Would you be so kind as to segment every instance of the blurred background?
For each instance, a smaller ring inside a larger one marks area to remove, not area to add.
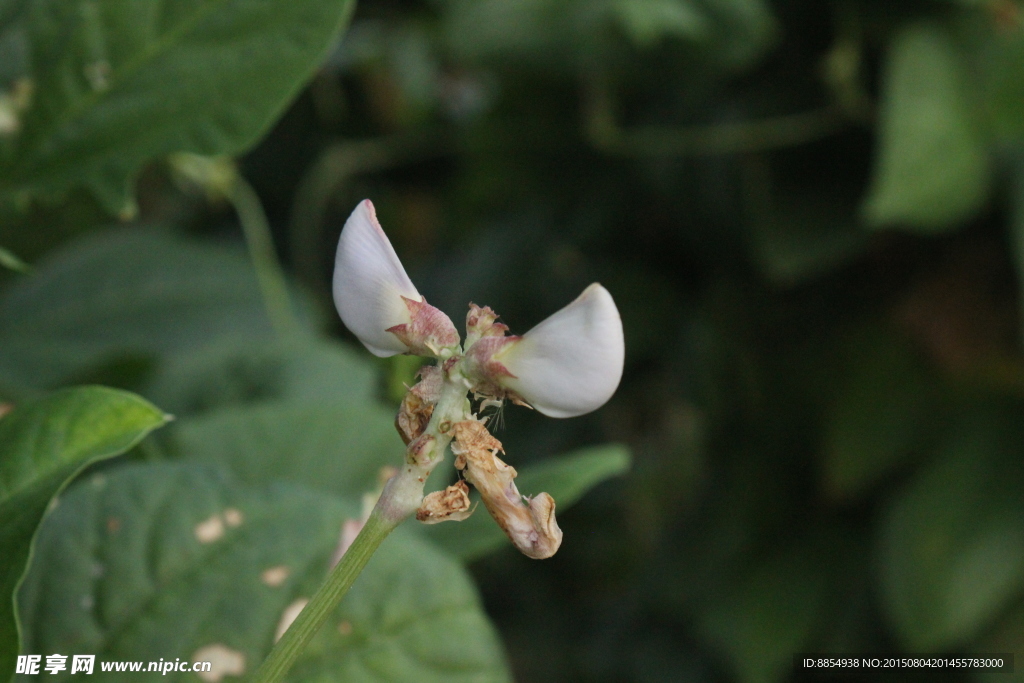
[[[265,138],[237,162],[266,211],[276,248],[306,317],[354,345],[333,312],[329,296],[334,247],[343,222],[358,201],[369,196],[401,259],[426,298],[459,322],[469,301],[494,308],[515,334],[524,332],[597,280],[609,288],[623,316],[627,354],[623,385],[606,407],[586,417],[558,422],[509,406],[499,436],[516,468],[581,446],[620,441],[633,449],[633,471],[601,485],[559,518],[566,540],[555,559],[536,563],[506,548],[469,564],[518,680],[598,683],[692,681],[754,683],[832,680],[827,674],[794,669],[794,653],[985,653],[1024,651],[1024,358],[1021,354],[1020,266],[1024,259],[1024,7],[1015,0],[361,0],[345,37]],[[95,380],[140,391],[171,412],[188,411],[189,401],[163,391],[135,331],[103,343],[84,312],[49,310],[79,342],[90,339],[89,364],[34,338],[8,359],[6,397],[19,396],[19,372],[41,386]],[[41,271],[54,273],[122,231],[97,200],[77,191],[61,201],[6,207],[0,243]],[[243,241],[235,210],[160,162],[139,176],[136,220],[229,246]],[[230,303],[213,256],[209,278],[178,294],[156,324],[145,310],[130,324],[171,344],[177,315],[192,319],[211,290]],[[1022,675],[901,671],[844,674],[843,680],[1022,681]],[[395,408],[416,361],[400,357],[378,362],[375,396]],[[37,307],[14,272],[2,271],[8,353],[18,344],[11,317]],[[238,324],[211,307],[207,327]],[[145,255],[147,247],[124,242],[122,255]]]

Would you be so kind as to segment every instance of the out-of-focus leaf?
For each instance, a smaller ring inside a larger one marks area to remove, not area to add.
[[[993,630],[972,646],[971,651],[979,656],[987,656],[996,653],[1015,653],[1014,672],[995,672],[975,671],[974,679],[985,683],[995,683],[999,681],[1006,683],[1021,683],[1024,679],[1024,671],[1019,660],[1020,655],[1016,653],[1024,652],[1024,604],[1019,604],[1002,618]]]
[[[804,187],[799,193],[777,186],[783,183],[773,181],[766,166],[750,161],[747,165],[748,172],[747,185],[752,218],[750,229],[752,255],[765,274],[774,281],[787,286],[827,273],[862,253],[867,245],[868,237],[851,217],[850,201],[834,191],[818,188],[808,192]]]
[[[27,272],[29,269],[28,265],[26,264],[14,254],[8,250],[0,246],[0,266],[19,272]]]
[[[630,466],[631,458],[628,449],[621,445],[612,444],[588,448],[523,469],[516,480],[517,487],[525,495],[534,495],[545,491],[555,499],[558,513],[566,510],[597,484],[626,472]],[[426,536],[445,549],[466,561],[471,561],[506,545],[510,545],[508,539],[481,505],[466,521],[443,523],[426,527]]]
[[[881,332],[857,337],[858,350],[849,370],[849,376],[827,416],[824,432],[824,488],[831,497],[842,499],[855,498],[912,455],[914,447],[923,445],[939,425],[940,387],[917,353],[906,340],[894,334]]]
[[[678,36],[691,39],[702,37],[708,29],[706,18],[690,0],[616,0],[612,5],[613,10],[629,36],[638,46],[650,46],[660,41],[663,37]]]
[[[1024,311],[1024,154],[1015,159],[1011,165],[1011,173],[1009,181],[1010,201],[1009,234],[1010,258],[1016,267],[1018,288],[1018,298],[1020,310]],[[1024,315],[1020,315],[1020,320],[1024,323]]]
[[[3,191],[59,193],[77,184],[86,184],[109,209],[118,213],[130,205],[129,184],[137,168],[148,159],[177,150],[207,155],[233,155],[248,147],[265,132],[322,60],[355,4],[348,0],[165,0],[141,3],[134,0],[32,0],[27,17],[35,93],[16,142],[15,151],[3,171]]]
[[[978,4],[987,4],[986,11],[962,13],[954,26],[959,45],[968,59],[979,108],[986,116],[985,122],[996,142],[1014,144],[1024,138],[1024,80],[1019,77],[1024,69],[1024,31],[1020,30],[1020,7],[1014,2],[985,3],[981,0],[977,0]]]
[[[925,232],[936,232],[950,229],[976,212],[988,196],[990,180],[989,160],[965,79],[961,56],[945,31],[934,24],[915,24],[898,33],[891,45],[884,72],[878,156],[870,190],[864,206],[864,215],[869,225],[875,227],[902,226]]]
[[[725,595],[710,602],[704,613],[698,617],[700,631],[705,639],[725,654],[742,683],[771,683],[784,679],[791,668],[793,655],[811,640],[812,630],[821,610],[828,579],[826,568],[821,558],[808,547],[804,546],[758,562],[752,570],[728,584]]]
[[[31,276],[17,280],[0,299],[0,376],[8,383],[33,387],[53,387],[103,362],[108,362],[121,355],[150,356],[173,353],[194,353],[211,342],[228,337],[250,341],[271,338],[272,332],[251,265],[240,248],[197,243],[154,230],[134,227],[95,234],[71,245],[38,264]]]
[[[54,496],[80,471],[89,464],[124,452],[166,421],[166,416],[152,405],[132,394],[102,387],[84,387],[64,390],[18,406],[0,419],[0,601],[0,680],[6,680],[13,671],[18,648],[19,632],[13,597],[30,557],[36,530]]]
[[[305,336],[297,339],[273,340],[258,345],[248,344],[231,339],[194,353],[174,356],[158,368],[145,393],[152,400],[177,416],[200,413],[235,404],[250,404],[277,401],[304,401],[336,404],[344,402],[365,403],[375,400],[378,380],[376,370],[365,354],[338,343]]]
[[[394,415],[371,402],[332,402],[328,403],[292,403],[230,408],[179,422],[172,433],[176,449],[183,457],[200,462],[216,462],[228,468],[243,482],[261,485],[282,481],[299,483],[315,489],[356,496],[376,488],[379,473],[383,466],[400,466],[404,460],[404,446],[394,427]]]
[[[269,650],[283,613],[299,599],[308,598],[325,578],[343,520],[355,510],[338,498],[287,485],[264,492],[240,487],[206,467],[165,463],[129,467],[82,482],[67,494],[40,533],[36,559],[19,596],[25,612],[27,652],[97,654],[95,680],[123,680],[124,673],[102,673],[100,661],[212,660],[226,681],[252,674]],[[473,584],[456,561],[401,530],[385,540],[347,596],[292,670],[292,680],[373,681],[505,681],[509,679],[499,641],[481,608]],[[166,680],[196,680],[193,674],[171,673]],[[59,680],[72,679],[65,670]]]
[[[769,8],[762,0],[620,0],[604,3],[575,0],[568,2],[542,0],[508,3],[497,0],[449,0],[445,4],[445,37],[450,49],[461,58],[469,61],[503,59],[548,69],[553,67],[592,68],[594,59],[606,58],[615,49],[608,41],[609,25],[620,27],[640,46],[652,45],[663,37],[680,37],[699,44],[715,62],[734,68],[748,64],[762,54],[775,38],[777,26]]]
[[[775,281],[785,285],[792,285],[833,270],[863,252],[867,242],[864,232],[851,226],[839,224],[827,225],[817,220],[817,216],[796,215],[754,224],[752,231],[754,255],[768,276]]]
[[[886,614],[909,651],[934,652],[962,646],[1008,605],[1008,601],[1024,592],[1024,499],[1019,492],[1024,489],[1022,405],[978,408],[965,413],[937,454],[937,460],[892,501],[882,521],[878,547],[879,580]]]

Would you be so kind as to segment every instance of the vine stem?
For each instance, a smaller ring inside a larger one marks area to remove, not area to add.
[[[295,661],[318,631],[353,584],[382,541],[403,521],[387,514],[384,495],[382,495],[360,532],[326,580],[276,644],[255,674],[254,683],[275,683],[283,680]]]
[[[274,247],[270,227],[258,196],[252,186],[237,172],[230,186],[228,197],[238,215],[270,321],[275,331],[281,336],[300,330],[300,325],[294,311],[288,291],[286,278]]]
[[[435,438],[435,453],[426,463],[407,462],[387,483],[361,530],[323,584],[276,644],[255,674],[254,683],[277,683],[282,680],[310,641],[344,597],[381,543],[398,525],[417,510],[422,500],[425,481],[431,470],[440,463],[451,440],[450,424],[466,417],[467,408],[465,396],[467,389],[458,380],[458,370],[456,366],[448,371],[439,399],[424,433]],[[447,423],[448,429],[441,428]]]

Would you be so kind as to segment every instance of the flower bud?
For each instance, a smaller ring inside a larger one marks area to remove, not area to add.
[[[355,209],[344,226],[338,244],[333,282],[333,294],[336,307],[344,324],[375,355],[385,357],[401,353],[436,356],[444,349],[459,346],[459,335],[452,322],[444,313],[428,304],[415,288],[378,222],[371,202],[365,199]]]
[[[467,349],[482,337],[503,337],[508,330],[506,325],[496,322],[498,315],[489,307],[480,307],[473,303],[470,303],[466,321],[467,338],[466,343]]]
[[[483,337],[466,352],[467,373],[476,390],[487,395],[505,395],[524,400],[545,415],[558,418],[578,416],[597,409],[611,397],[620,382],[624,360],[624,341],[621,320],[611,295],[600,285],[594,282],[574,301],[539,324],[521,337]]]

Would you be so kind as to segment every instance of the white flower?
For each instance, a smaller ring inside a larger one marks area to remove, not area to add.
[[[342,321],[371,352],[381,357],[404,353],[437,356],[443,348],[458,347],[459,337],[453,324],[444,313],[426,303],[411,281],[377,220],[372,202],[364,200],[356,208],[346,222],[338,243],[333,281],[333,295],[335,304]]]
[[[574,301],[539,324],[521,337],[483,337],[466,352],[470,373],[478,375],[486,394],[488,385],[510,390],[547,416],[559,418],[578,416],[592,411],[603,405],[615,391],[621,378],[624,360],[624,340],[620,316],[610,293],[599,284],[593,283]]]

